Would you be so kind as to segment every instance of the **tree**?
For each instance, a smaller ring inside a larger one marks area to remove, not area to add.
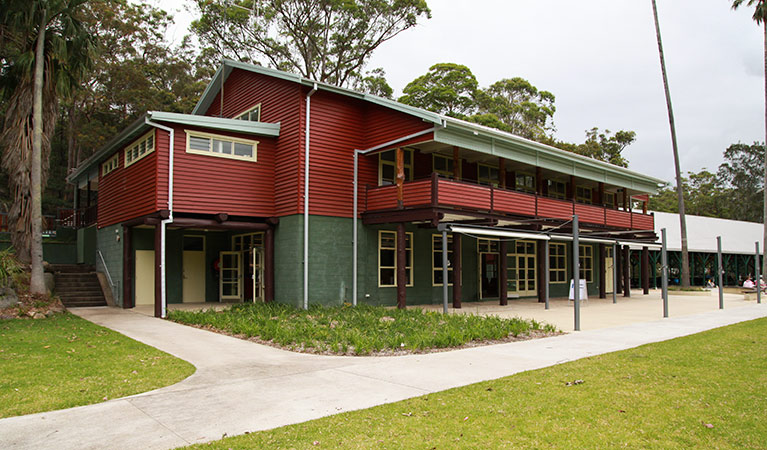
[[[681,283],[682,287],[689,287],[690,283],[690,278],[687,233],[685,213],[684,194],[675,127],[673,111],[666,69],[656,3],[656,0],[652,0],[652,6],[662,75],[672,141],[672,146],[677,184],[678,211],[680,219],[682,268],[681,275]]]
[[[477,106],[475,99],[478,87],[476,78],[467,66],[451,63],[439,63],[430,67],[428,72],[409,83],[403,90],[403,94],[398,101],[409,105],[425,109],[452,117],[464,119],[476,112]]]
[[[204,56],[211,60],[223,57],[270,66],[277,69],[294,72],[311,79],[341,86],[351,85],[362,76],[362,70],[375,49],[405,30],[415,26],[420,16],[430,18],[430,10],[424,0],[237,0],[193,0],[200,15],[191,25],[204,50]]]
[[[725,162],[720,165],[717,174],[723,188],[727,189],[730,208],[727,218],[755,222],[761,222],[763,218],[764,185],[762,161],[764,157],[764,148],[763,144],[756,142],[751,145],[740,143],[730,145],[724,152],[724,158]]]
[[[358,91],[368,93],[389,99],[392,99],[393,90],[386,80],[385,76],[386,74],[383,68],[377,68],[366,73],[366,76],[354,83],[354,89]]]
[[[9,214],[12,243],[20,259],[31,264],[30,292],[37,294],[45,294],[42,264],[42,193],[48,168],[47,161],[59,97],[67,94],[78,82],[89,62],[89,54],[92,43],[90,35],[80,20],[84,12],[84,0],[48,0],[28,1],[12,0],[7,2],[0,14],[1,33],[5,42],[2,93],[8,100],[1,141],[4,148],[2,163],[9,175],[15,199]]]
[[[545,137],[538,140],[542,143],[568,151],[622,167],[628,167],[628,161],[622,155],[622,151],[635,141],[636,137],[636,133],[632,131],[621,130],[613,134],[608,130],[601,132],[597,126],[585,131],[586,137],[584,143],[580,144],[571,143],[563,141],[559,141],[552,137]]]
[[[554,104],[555,96],[547,91],[540,91],[528,81],[519,77],[503,79],[482,90],[477,93],[477,100],[478,108],[483,115],[491,114],[497,117],[501,123],[505,124],[506,131],[516,135],[535,140],[540,140],[553,130],[553,116],[556,110]]]
[[[763,26],[764,30],[764,59],[765,75],[764,79],[765,85],[765,140],[762,177],[764,181],[764,186],[767,186],[767,0],[733,0],[732,8],[736,10],[745,4],[749,7],[754,7],[754,13],[752,17],[757,24]],[[762,217],[767,219],[767,189],[763,189],[763,206]],[[762,249],[767,242],[767,220],[763,220],[764,224],[763,239],[763,244]],[[764,258],[762,270],[762,273],[767,273],[767,258]]]

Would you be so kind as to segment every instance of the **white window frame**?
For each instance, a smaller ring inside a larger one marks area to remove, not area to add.
[[[378,287],[397,287],[397,282],[398,271],[397,268],[397,231],[379,230],[378,235],[378,248],[377,252],[378,262]],[[385,247],[388,250],[394,250],[394,266],[381,266],[381,245],[382,237],[386,234],[393,234],[395,244],[394,248]],[[405,273],[411,273],[409,278],[410,282],[406,284],[406,287],[414,287],[413,261],[414,255],[413,249],[414,239],[412,232],[406,232],[406,252],[410,250],[410,258],[406,259]],[[394,269],[394,284],[390,285],[381,283],[381,269]]]
[[[593,261],[593,246],[589,245],[579,244],[579,253],[580,279],[585,280],[589,283],[593,282],[593,274],[594,270]],[[588,260],[588,266],[586,263]]]
[[[234,118],[236,120],[246,120],[251,121],[250,114],[254,111],[258,110],[257,118],[254,122],[260,122],[261,103],[260,103],[252,107],[235,115]],[[243,118],[247,115],[247,119]]]
[[[243,161],[256,162],[257,160],[257,149],[259,141],[244,139],[223,135],[214,134],[192,130],[185,130],[186,136],[186,152],[193,154]],[[252,145],[253,149],[253,153],[252,157],[220,153],[210,151],[190,149],[190,142],[192,137],[203,138],[211,139],[211,146],[213,138],[214,139],[222,141],[231,142],[233,145],[237,143],[248,145]]]
[[[382,157],[385,152],[379,153],[378,180],[378,185],[383,187],[383,165],[389,165],[393,167],[395,180],[394,179],[391,184],[386,185],[392,185],[396,184],[396,174],[397,170],[396,165],[396,150],[389,150],[395,154],[395,160],[393,161],[384,160]],[[403,157],[405,160],[403,166],[405,173],[405,181],[412,181],[413,177],[413,161],[414,157],[413,150],[405,148],[403,151]],[[409,157],[405,156],[409,154]]]
[[[432,234],[432,286],[443,286],[443,283],[438,283],[435,281],[437,272],[441,273],[443,269],[441,261],[442,247],[442,234]],[[453,273],[453,259],[454,255],[453,244],[453,237],[452,233],[447,235],[448,271],[448,286],[453,286],[453,282],[449,282],[450,278]],[[440,253],[439,265],[435,265],[435,254]]]
[[[432,163],[433,171],[445,177],[450,178],[454,176],[454,171],[449,168],[454,162],[453,158],[435,153],[432,155],[433,159]],[[444,160],[446,169],[437,169],[437,160]]]
[[[119,164],[119,152],[114,155],[114,156],[110,158],[102,164],[102,177],[112,172],[118,168]]]
[[[157,145],[157,141],[154,128],[147,133],[135,141],[125,149],[125,154],[124,159],[126,168],[142,159],[148,155],[154,152]],[[140,153],[140,147],[143,142],[145,147],[144,153]],[[152,139],[152,146],[150,150],[147,144],[150,138]],[[135,158],[131,156],[133,153],[134,149],[138,149],[137,154]]]
[[[563,284],[567,283],[567,245],[564,243],[550,243],[549,254],[550,262],[549,260],[549,282],[552,284]],[[554,268],[550,261],[554,258],[561,258],[562,263],[562,267],[558,267]],[[562,273],[561,280],[552,281],[552,273]],[[552,251],[555,248],[562,248],[562,254],[556,253]]]

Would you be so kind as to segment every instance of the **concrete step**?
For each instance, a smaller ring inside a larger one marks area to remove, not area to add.
[[[72,273],[95,272],[95,265],[81,264],[51,264],[50,267],[51,271],[55,272],[66,273]]]

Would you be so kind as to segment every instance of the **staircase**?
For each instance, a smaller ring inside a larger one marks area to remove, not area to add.
[[[106,306],[107,304],[105,299],[93,265],[75,264],[58,264],[50,266],[54,273],[56,293],[59,295],[65,307],[69,308],[74,307]]]

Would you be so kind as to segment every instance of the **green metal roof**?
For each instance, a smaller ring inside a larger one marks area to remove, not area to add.
[[[445,127],[435,129],[435,141],[531,165],[549,169],[569,175],[649,193],[657,193],[658,189],[668,184],[665,180],[652,177],[615,165],[553,147],[492,128],[445,116]]]
[[[271,137],[279,137],[280,124],[265,123],[196,115],[154,111],[150,111],[141,116],[118,135],[98,150],[90,157],[78,166],[78,168],[66,178],[71,183],[75,183],[77,179],[90,172],[115,152],[149,130],[152,126],[147,121],[153,121],[199,127],[216,130]]]

